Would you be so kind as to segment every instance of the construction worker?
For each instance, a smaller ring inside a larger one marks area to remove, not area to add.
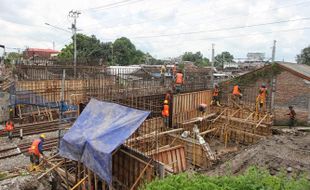
[[[219,91],[220,93],[219,87],[216,83],[213,91],[213,95],[212,98],[211,105],[214,105],[221,106],[219,102]]]
[[[13,137],[14,124],[12,120],[8,120],[6,123],[5,128],[5,132],[6,130],[8,134],[8,138],[11,140]]]
[[[40,158],[41,156],[44,157],[43,150],[43,144],[46,137],[45,134],[41,134],[39,139],[37,139],[33,141],[31,146],[28,150],[28,151],[30,154],[30,161],[32,164],[32,166],[36,166],[39,165],[40,161]]]
[[[176,75],[175,80],[175,85],[177,94],[178,93],[181,91],[182,87],[182,86],[184,83],[183,78],[183,74],[181,70],[179,70]]]
[[[294,109],[293,110],[293,106],[289,106],[289,111],[291,111],[287,114],[285,115],[289,115],[289,128],[292,129],[290,128],[294,127],[295,123],[296,119],[295,121],[296,117],[296,113]]]
[[[236,97],[240,99],[242,98],[242,94],[240,89],[238,85],[237,84],[233,86],[233,92],[232,90],[233,99],[237,98]]]
[[[161,76],[161,80],[162,84],[164,84],[166,71],[167,70],[166,63],[165,64],[161,66],[160,72]]]
[[[266,102],[266,100],[268,93],[267,89],[265,84],[262,84],[259,90],[258,98],[260,110],[261,109],[264,107],[265,110],[266,108],[264,106]]]
[[[162,116],[164,120],[164,123],[166,127],[168,126],[169,114],[169,104],[168,100],[164,100],[164,104],[162,112]]]
[[[172,94],[172,91],[170,90],[168,90],[165,95],[165,100],[169,100],[167,101],[170,102],[172,97],[171,98]]]
[[[175,77],[177,72],[177,68],[175,64],[174,64],[172,68],[172,72],[173,80]]]

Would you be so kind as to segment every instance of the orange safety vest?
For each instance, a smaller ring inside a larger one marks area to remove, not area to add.
[[[261,87],[260,90],[260,97],[262,102],[265,102],[267,94],[267,88],[265,88]]]
[[[31,146],[28,150],[28,152],[40,157],[39,147],[39,143],[42,141],[39,139],[35,139],[37,140],[34,140]]]
[[[165,104],[164,103],[164,107],[162,111],[162,116],[164,117],[168,117],[169,115],[169,105]]]
[[[5,127],[5,131],[13,131],[14,127],[12,122],[7,122]]]
[[[183,74],[181,73],[177,73],[176,76],[176,84],[183,84]]]
[[[236,95],[241,95],[240,91],[239,90],[239,86],[237,85],[236,84],[233,88],[233,93],[231,94]]]
[[[219,89],[217,88],[215,88],[213,94],[213,96],[218,96],[219,94]]]

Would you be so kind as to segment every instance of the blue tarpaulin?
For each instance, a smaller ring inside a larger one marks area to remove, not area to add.
[[[135,109],[112,103],[104,102],[93,99],[92,98],[79,117],[62,139],[60,145],[60,155],[71,160],[80,161],[99,176],[109,183],[112,181],[112,152],[120,145],[124,143],[126,139],[132,135],[139,126],[140,126],[150,113],[150,112]]]

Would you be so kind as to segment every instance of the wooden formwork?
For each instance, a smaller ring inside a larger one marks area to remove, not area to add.
[[[207,105],[207,109],[206,112],[209,113],[210,111],[210,105],[212,97],[212,91],[210,90],[203,90],[205,91],[201,91],[188,93],[174,95],[173,100],[173,119],[172,117],[173,122],[173,126],[177,125],[177,124],[195,117],[199,117],[203,115],[198,110],[199,105],[203,103]]]
[[[155,163],[152,159],[141,154],[124,147],[120,148],[113,156],[112,166],[113,180],[113,187],[120,190],[125,189],[123,190],[132,189],[137,189],[140,185],[150,181],[155,178],[156,171]]]
[[[172,142],[171,146],[174,146],[181,145],[185,147],[185,155],[187,163],[187,168],[189,168],[193,166],[197,166],[201,168],[206,168],[210,166],[211,166],[211,161],[207,158],[206,153],[203,149],[203,147],[199,144],[197,140],[190,138],[181,138],[180,135],[170,134],[166,136],[167,139],[165,140],[171,143]]]

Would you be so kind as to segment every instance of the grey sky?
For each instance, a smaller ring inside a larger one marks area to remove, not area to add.
[[[45,22],[67,29],[71,26],[72,21],[68,16],[68,12],[73,9],[81,10],[82,14],[79,16],[77,27],[84,33],[89,35],[93,34],[103,41],[108,40],[110,41],[122,36],[128,37],[138,48],[159,58],[175,57],[186,51],[201,51],[206,57],[210,57],[212,43],[216,44],[216,53],[223,51],[229,51],[236,57],[245,57],[248,52],[265,52],[267,57],[270,57],[273,40],[277,40],[277,49],[276,60],[282,60],[293,61],[302,48],[310,45],[310,19],[299,19],[310,17],[310,0],[190,0],[83,0],[55,0],[51,1],[43,0],[0,0],[0,43],[12,48],[36,47],[41,48],[52,48],[52,41],[56,42],[56,49],[61,49],[65,44],[69,43],[71,34],[44,25]],[[256,26],[252,25],[277,22],[285,21],[281,23]],[[11,52],[15,49],[7,49]]]

